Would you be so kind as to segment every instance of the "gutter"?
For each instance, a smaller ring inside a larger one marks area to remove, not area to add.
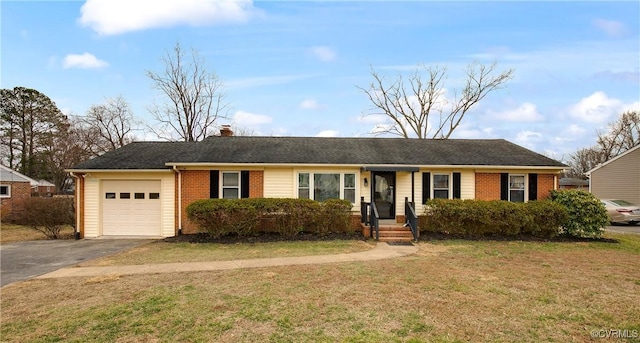
[[[81,176],[77,175],[73,172],[70,172],[70,175],[77,180],[76,183],[75,187],[76,209],[75,213],[76,217],[76,225],[74,225],[74,236],[75,240],[79,240],[80,239],[80,235],[79,228],[80,222],[81,202],[81,198],[80,194],[81,190],[79,189],[80,179]]]
[[[181,184],[182,186],[181,175],[180,170],[178,169],[176,165],[172,167],[173,171],[177,173],[178,177],[178,235],[182,235],[182,197]]]

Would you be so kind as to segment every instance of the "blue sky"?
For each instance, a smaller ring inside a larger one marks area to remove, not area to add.
[[[161,56],[178,42],[185,48],[195,48],[224,84],[230,106],[229,119],[219,121],[258,135],[316,136],[369,136],[376,125],[387,124],[381,116],[366,116],[371,106],[360,88],[369,86],[371,68],[390,79],[413,70],[420,64],[447,66],[449,73],[445,86],[449,92],[459,87],[466,66],[473,62],[489,64],[496,61],[500,70],[514,68],[515,76],[504,89],[491,93],[466,116],[453,138],[502,138],[562,160],[577,149],[594,144],[597,130],[602,130],[624,110],[640,109],[640,1],[616,2],[535,2],[331,1],[324,2],[290,1],[145,1],[94,0],[84,1],[1,1],[1,88],[24,86],[45,93],[67,114],[84,115],[89,107],[119,94],[127,100],[140,121],[155,125],[147,109],[158,97],[144,71],[161,71]],[[138,139],[153,139],[152,135],[137,131]]]

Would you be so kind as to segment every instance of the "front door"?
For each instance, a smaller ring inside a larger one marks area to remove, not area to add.
[[[380,219],[395,219],[395,183],[396,177],[395,172],[373,172],[372,198],[376,206]]]

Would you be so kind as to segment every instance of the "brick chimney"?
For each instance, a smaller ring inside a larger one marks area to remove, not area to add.
[[[222,127],[220,131],[220,136],[224,137],[228,137],[233,136],[233,132],[231,129],[230,125],[222,125]]]

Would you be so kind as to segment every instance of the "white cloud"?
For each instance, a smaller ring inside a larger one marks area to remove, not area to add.
[[[325,106],[317,102],[316,100],[312,99],[305,99],[299,104],[299,108],[307,110],[314,110],[321,109],[325,108]]]
[[[320,60],[324,62],[329,62],[335,60],[336,56],[336,54],[334,50],[329,47],[325,46],[315,46],[311,48],[311,53],[315,56]]]
[[[70,54],[65,57],[63,63],[63,68],[81,68],[85,69],[94,68],[100,68],[108,66],[108,63],[99,59],[92,54],[88,53],[82,54]]]
[[[233,116],[234,123],[240,125],[240,126],[253,127],[265,124],[270,124],[273,120],[273,118],[265,115],[257,114],[252,113],[243,111],[237,111]]]
[[[359,122],[367,124],[374,124],[385,123],[390,118],[386,115],[382,114],[365,114],[367,115],[362,115],[356,120]]]
[[[614,37],[620,36],[626,33],[626,28],[623,23],[617,21],[601,19],[596,19],[591,22],[595,27],[603,31],[608,35]]]
[[[520,131],[522,132],[518,132],[515,138],[516,143],[529,148],[533,148],[535,145],[535,143],[540,142],[542,139],[542,134],[538,132],[530,131]]]
[[[529,103],[524,103],[515,109],[502,111],[503,112],[490,112],[491,116],[497,119],[516,122],[529,122],[542,120],[543,116],[538,112],[535,104]]]
[[[212,0],[138,0],[134,1],[118,0],[87,0],[81,9],[81,16],[78,20],[81,25],[91,28],[101,35],[113,35],[133,31],[164,27],[170,27],[180,25],[202,26],[226,23],[242,23],[247,21],[252,17],[262,12],[254,8],[252,0],[228,0],[224,1]]]
[[[591,95],[582,99],[576,104],[569,108],[569,115],[575,119],[589,123],[606,123],[610,118],[618,113],[626,107],[621,100],[613,98],[609,98],[605,92],[597,91]]]
[[[315,135],[315,137],[336,137],[339,135],[339,131],[333,130],[324,130]]]

